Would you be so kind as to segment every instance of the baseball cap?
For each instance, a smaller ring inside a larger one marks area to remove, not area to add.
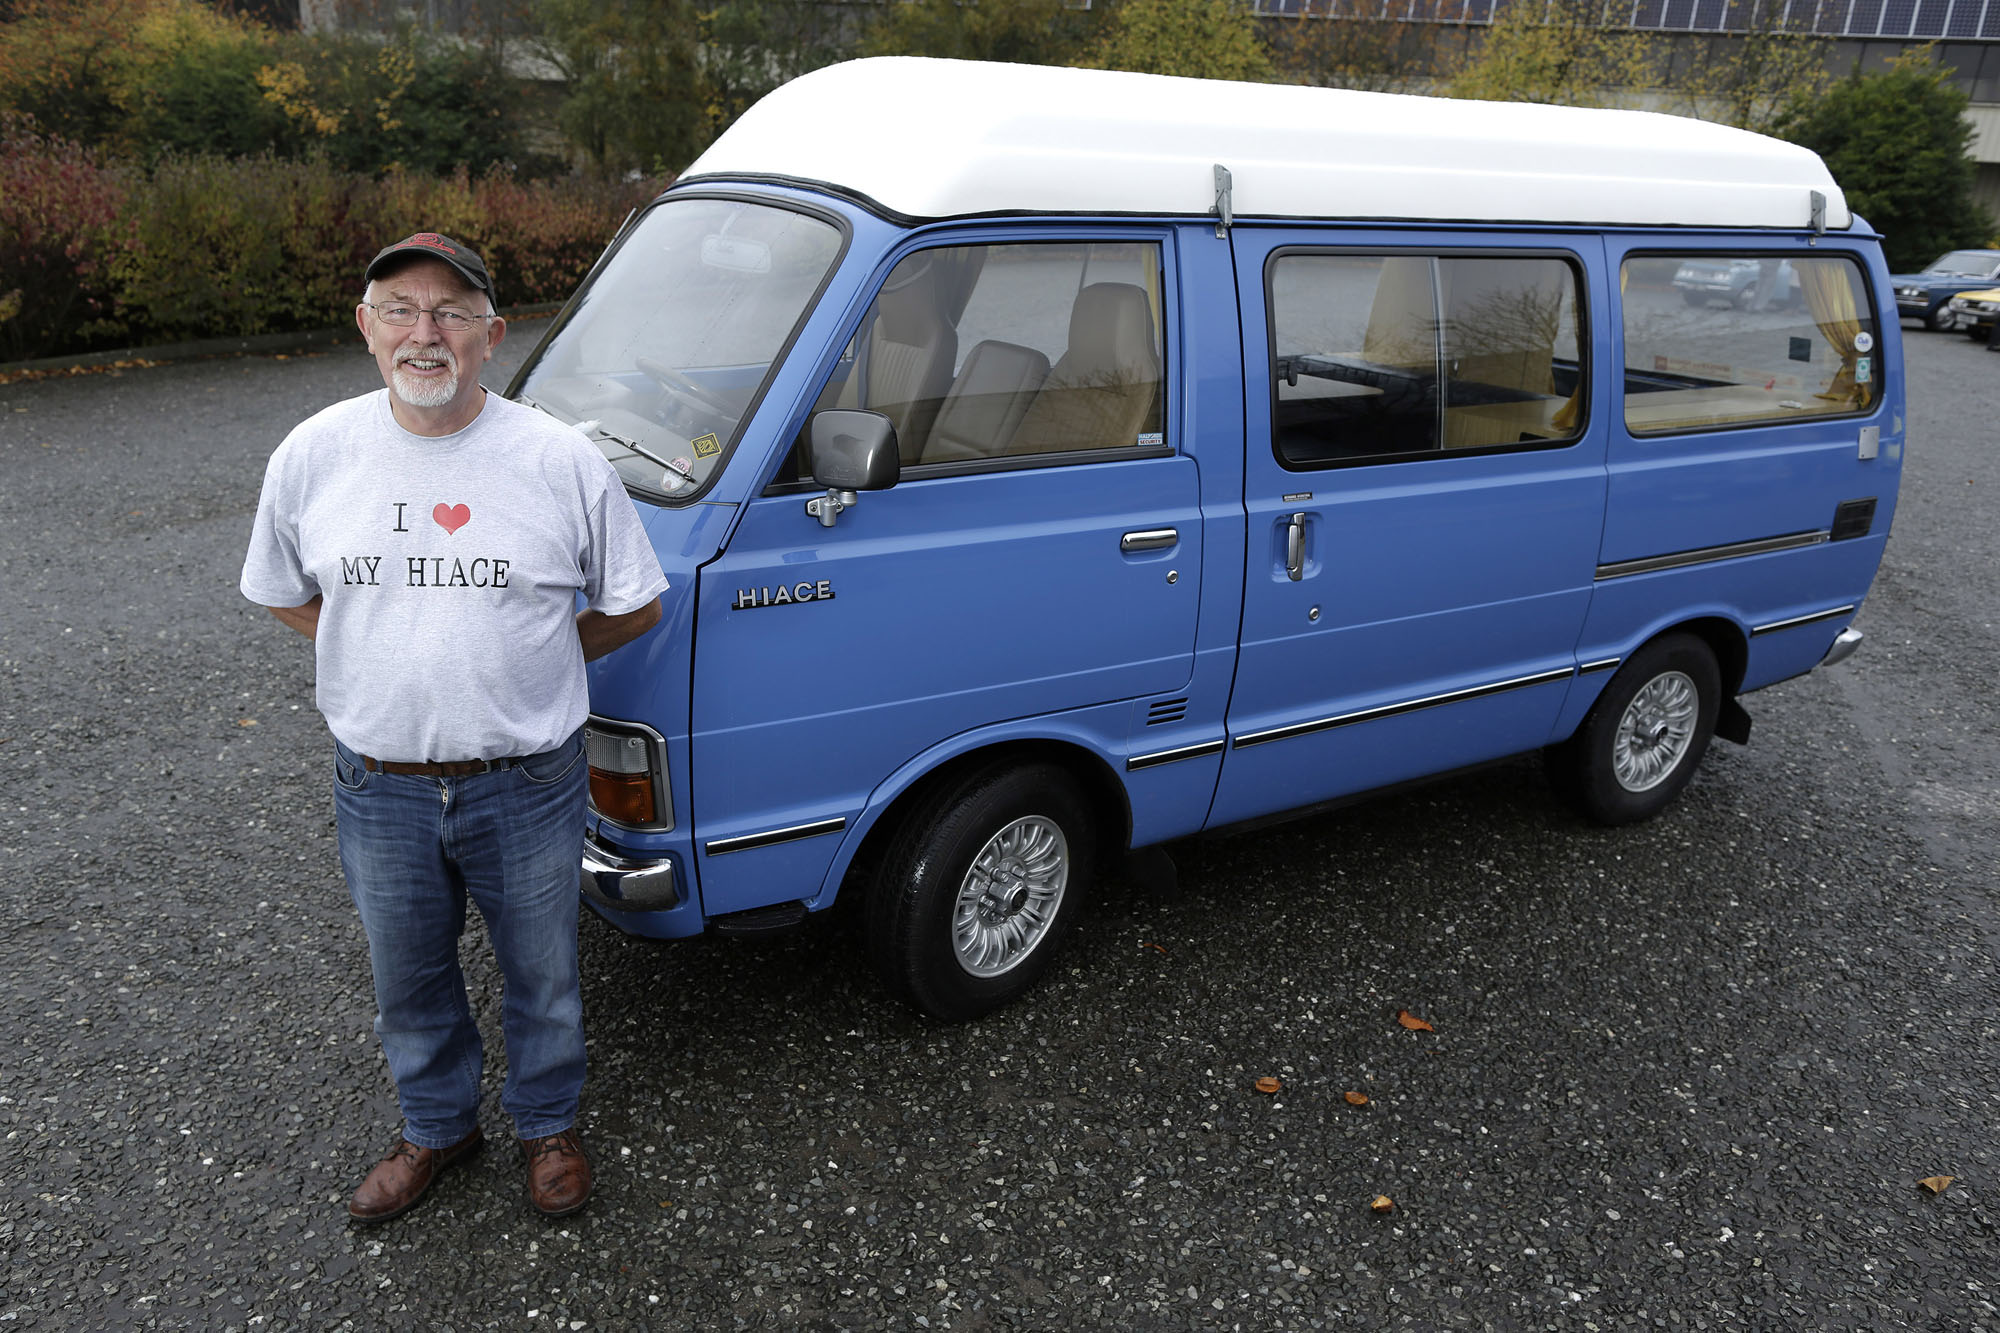
[[[373,280],[400,265],[399,261],[411,258],[426,257],[437,259],[451,266],[477,290],[493,298],[493,284],[479,255],[461,242],[435,232],[418,232],[381,250],[367,266],[364,276],[367,280]]]

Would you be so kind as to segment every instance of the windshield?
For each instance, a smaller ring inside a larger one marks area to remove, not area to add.
[[[645,215],[580,297],[578,305],[519,385],[518,398],[582,429],[599,445],[629,487],[669,500],[690,498],[702,490],[721,467],[755,398],[842,247],[841,232],[826,220],[786,209],[730,199],[669,199]]]
[[[1985,251],[1958,251],[1948,253],[1934,262],[1927,271],[1934,274],[1953,276],[1982,277],[1991,275],[2000,263],[2000,253]]]

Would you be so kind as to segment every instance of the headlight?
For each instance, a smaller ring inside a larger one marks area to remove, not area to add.
[[[590,804],[605,818],[624,825],[654,829],[672,829],[673,814],[663,738],[650,727],[591,715],[584,726]]]

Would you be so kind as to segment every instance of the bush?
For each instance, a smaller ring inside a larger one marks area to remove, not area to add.
[[[510,305],[560,302],[570,296],[630,209],[656,194],[662,182],[524,181],[501,169],[480,177],[393,172],[379,180],[317,161],[172,155],[148,174],[100,167],[76,146],[41,138],[16,118],[0,138],[0,360],[86,350],[113,340],[138,343],[346,326],[361,291],[361,270],[383,244],[426,228],[456,236],[480,250],[494,273],[500,299]]]
[[[122,219],[128,196],[125,172],[101,167],[81,147],[61,139],[39,135],[26,117],[0,112],[0,360],[30,358],[52,350],[86,346],[119,332],[114,322],[114,279],[107,262],[129,244],[129,225]]]

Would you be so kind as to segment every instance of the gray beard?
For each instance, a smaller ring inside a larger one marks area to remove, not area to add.
[[[422,379],[403,373],[402,361],[418,357],[399,357],[392,375],[392,383],[397,396],[410,406],[422,408],[436,408],[449,405],[459,388],[459,373],[455,358],[448,348],[440,347],[421,353],[422,359],[444,359],[451,373],[444,380]]]

